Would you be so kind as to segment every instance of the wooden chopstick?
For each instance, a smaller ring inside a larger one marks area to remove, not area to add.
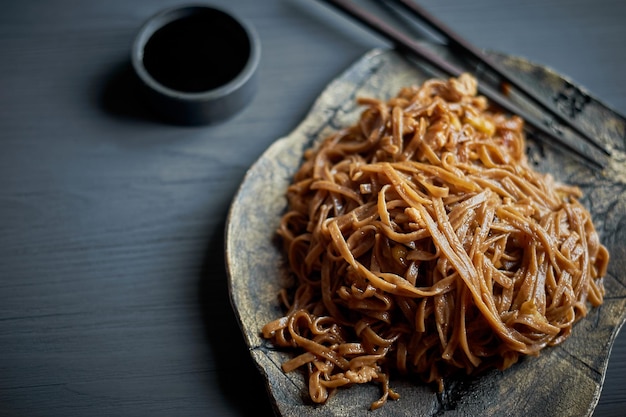
[[[392,42],[400,51],[424,60],[435,66],[439,70],[444,72],[451,76],[457,77],[466,71],[457,67],[422,45],[409,36],[398,30],[372,14],[360,8],[348,0],[322,0],[338,9]],[[543,122],[536,117],[523,110],[495,90],[483,84],[479,86],[479,92],[507,112],[518,115],[525,120],[526,125],[534,129],[535,137],[551,146],[560,145],[597,168],[604,168],[606,162],[593,154],[590,149],[583,149],[564,139],[563,133],[550,130]]]
[[[558,119],[558,121],[566,125],[606,155],[610,155],[610,151],[606,147],[595,138],[587,134],[575,121],[558,111],[548,100],[533,93],[516,77],[493,61],[491,58],[457,34],[435,17],[429,13],[422,7],[410,0],[382,0],[391,2],[401,6],[412,15],[426,24],[432,29],[445,38],[451,46],[456,47],[469,54],[479,61],[526,97]]]

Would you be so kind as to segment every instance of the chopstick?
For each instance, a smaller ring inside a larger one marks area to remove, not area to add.
[[[544,98],[532,93],[520,80],[497,64],[489,57],[479,49],[472,45],[428,12],[422,7],[410,0],[383,0],[400,5],[413,16],[420,19],[432,29],[445,38],[451,46],[456,47],[469,54],[479,61],[509,84],[515,88],[526,97],[558,119],[558,121],[565,124],[606,155],[610,155],[610,151],[601,143],[581,129],[574,121],[557,110],[549,101]]]
[[[392,42],[399,51],[424,60],[450,76],[458,77],[466,71],[447,61],[409,36],[393,27],[372,14],[360,8],[348,0],[322,0],[338,9]],[[520,108],[494,89],[482,83],[479,87],[479,92],[507,112],[518,115],[526,121],[526,125],[534,129],[535,137],[551,146],[555,145],[552,141],[568,150],[597,168],[604,168],[605,162],[593,154],[592,149],[584,149],[565,139],[562,131],[552,131],[538,118]]]

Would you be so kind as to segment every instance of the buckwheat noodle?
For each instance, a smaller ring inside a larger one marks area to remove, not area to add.
[[[278,347],[298,348],[300,354],[282,364],[285,373],[305,367],[311,400],[322,404],[337,387],[376,381],[382,388],[382,397],[371,405],[372,410],[399,396],[389,385],[390,372],[414,375],[443,389],[443,378],[457,372],[475,373],[487,368],[508,369],[522,355],[536,355],[545,347],[559,344],[570,335],[574,323],[586,314],[588,305],[597,306],[603,302],[603,281],[609,258],[608,250],[600,243],[588,211],[579,203],[580,190],[532,170],[526,159],[522,120],[490,109],[485,98],[476,94],[476,80],[467,74],[448,80],[430,80],[418,87],[406,87],[390,100],[358,99],[365,108],[356,124],[328,136],[319,146],[305,151],[304,161],[287,191],[288,207],[278,230],[296,285],[280,294],[287,311],[284,316],[263,326],[262,334]]]

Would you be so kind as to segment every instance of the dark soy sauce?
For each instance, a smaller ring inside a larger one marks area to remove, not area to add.
[[[143,63],[147,71],[157,82],[171,89],[191,93],[198,93],[214,89],[227,83],[236,77],[244,68],[250,55],[250,44],[245,30],[231,17],[215,9],[193,14],[169,23],[155,32],[144,47]]]

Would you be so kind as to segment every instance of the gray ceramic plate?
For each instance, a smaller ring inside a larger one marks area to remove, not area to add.
[[[402,397],[397,401],[390,401],[382,408],[366,414],[370,416],[431,416],[440,415],[539,416],[590,415],[598,401],[613,341],[625,319],[626,303],[626,214],[626,165],[625,144],[626,120],[553,71],[520,59],[492,53],[495,59],[525,80],[538,91],[575,113],[578,120],[612,149],[613,157],[604,172],[594,171],[568,155],[529,140],[529,154],[538,171],[552,173],[557,179],[580,186],[585,193],[584,203],[591,211],[602,240],[612,255],[609,273],[605,280],[607,295],[603,305],[591,311],[586,318],[576,325],[572,336],[560,346],[544,350],[540,356],[525,359],[505,372],[494,371],[477,378],[451,381],[443,394],[434,393],[431,388],[403,379],[392,380],[391,385]],[[286,206],[285,190],[300,163],[303,150],[328,133],[355,120],[361,109],[355,106],[354,99],[357,95],[385,98],[395,94],[401,86],[423,82],[428,76],[392,51],[374,50],[366,55],[329,85],[316,102],[306,119],[287,137],[277,140],[249,170],[232,204],[226,231],[226,258],[233,306],[253,358],[265,378],[276,413],[282,416],[352,416],[365,414],[371,402],[379,397],[379,389],[376,385],[357,386],[341,390],[323,406],[312,405],[307,399],[308,394],[303,375],[298,371],[285,375],[279,367],[291,354],[273,349],[259,334],[262,325],[282,315],[276,295],[286,277],[282,257],[274,238],[279,219]]]

